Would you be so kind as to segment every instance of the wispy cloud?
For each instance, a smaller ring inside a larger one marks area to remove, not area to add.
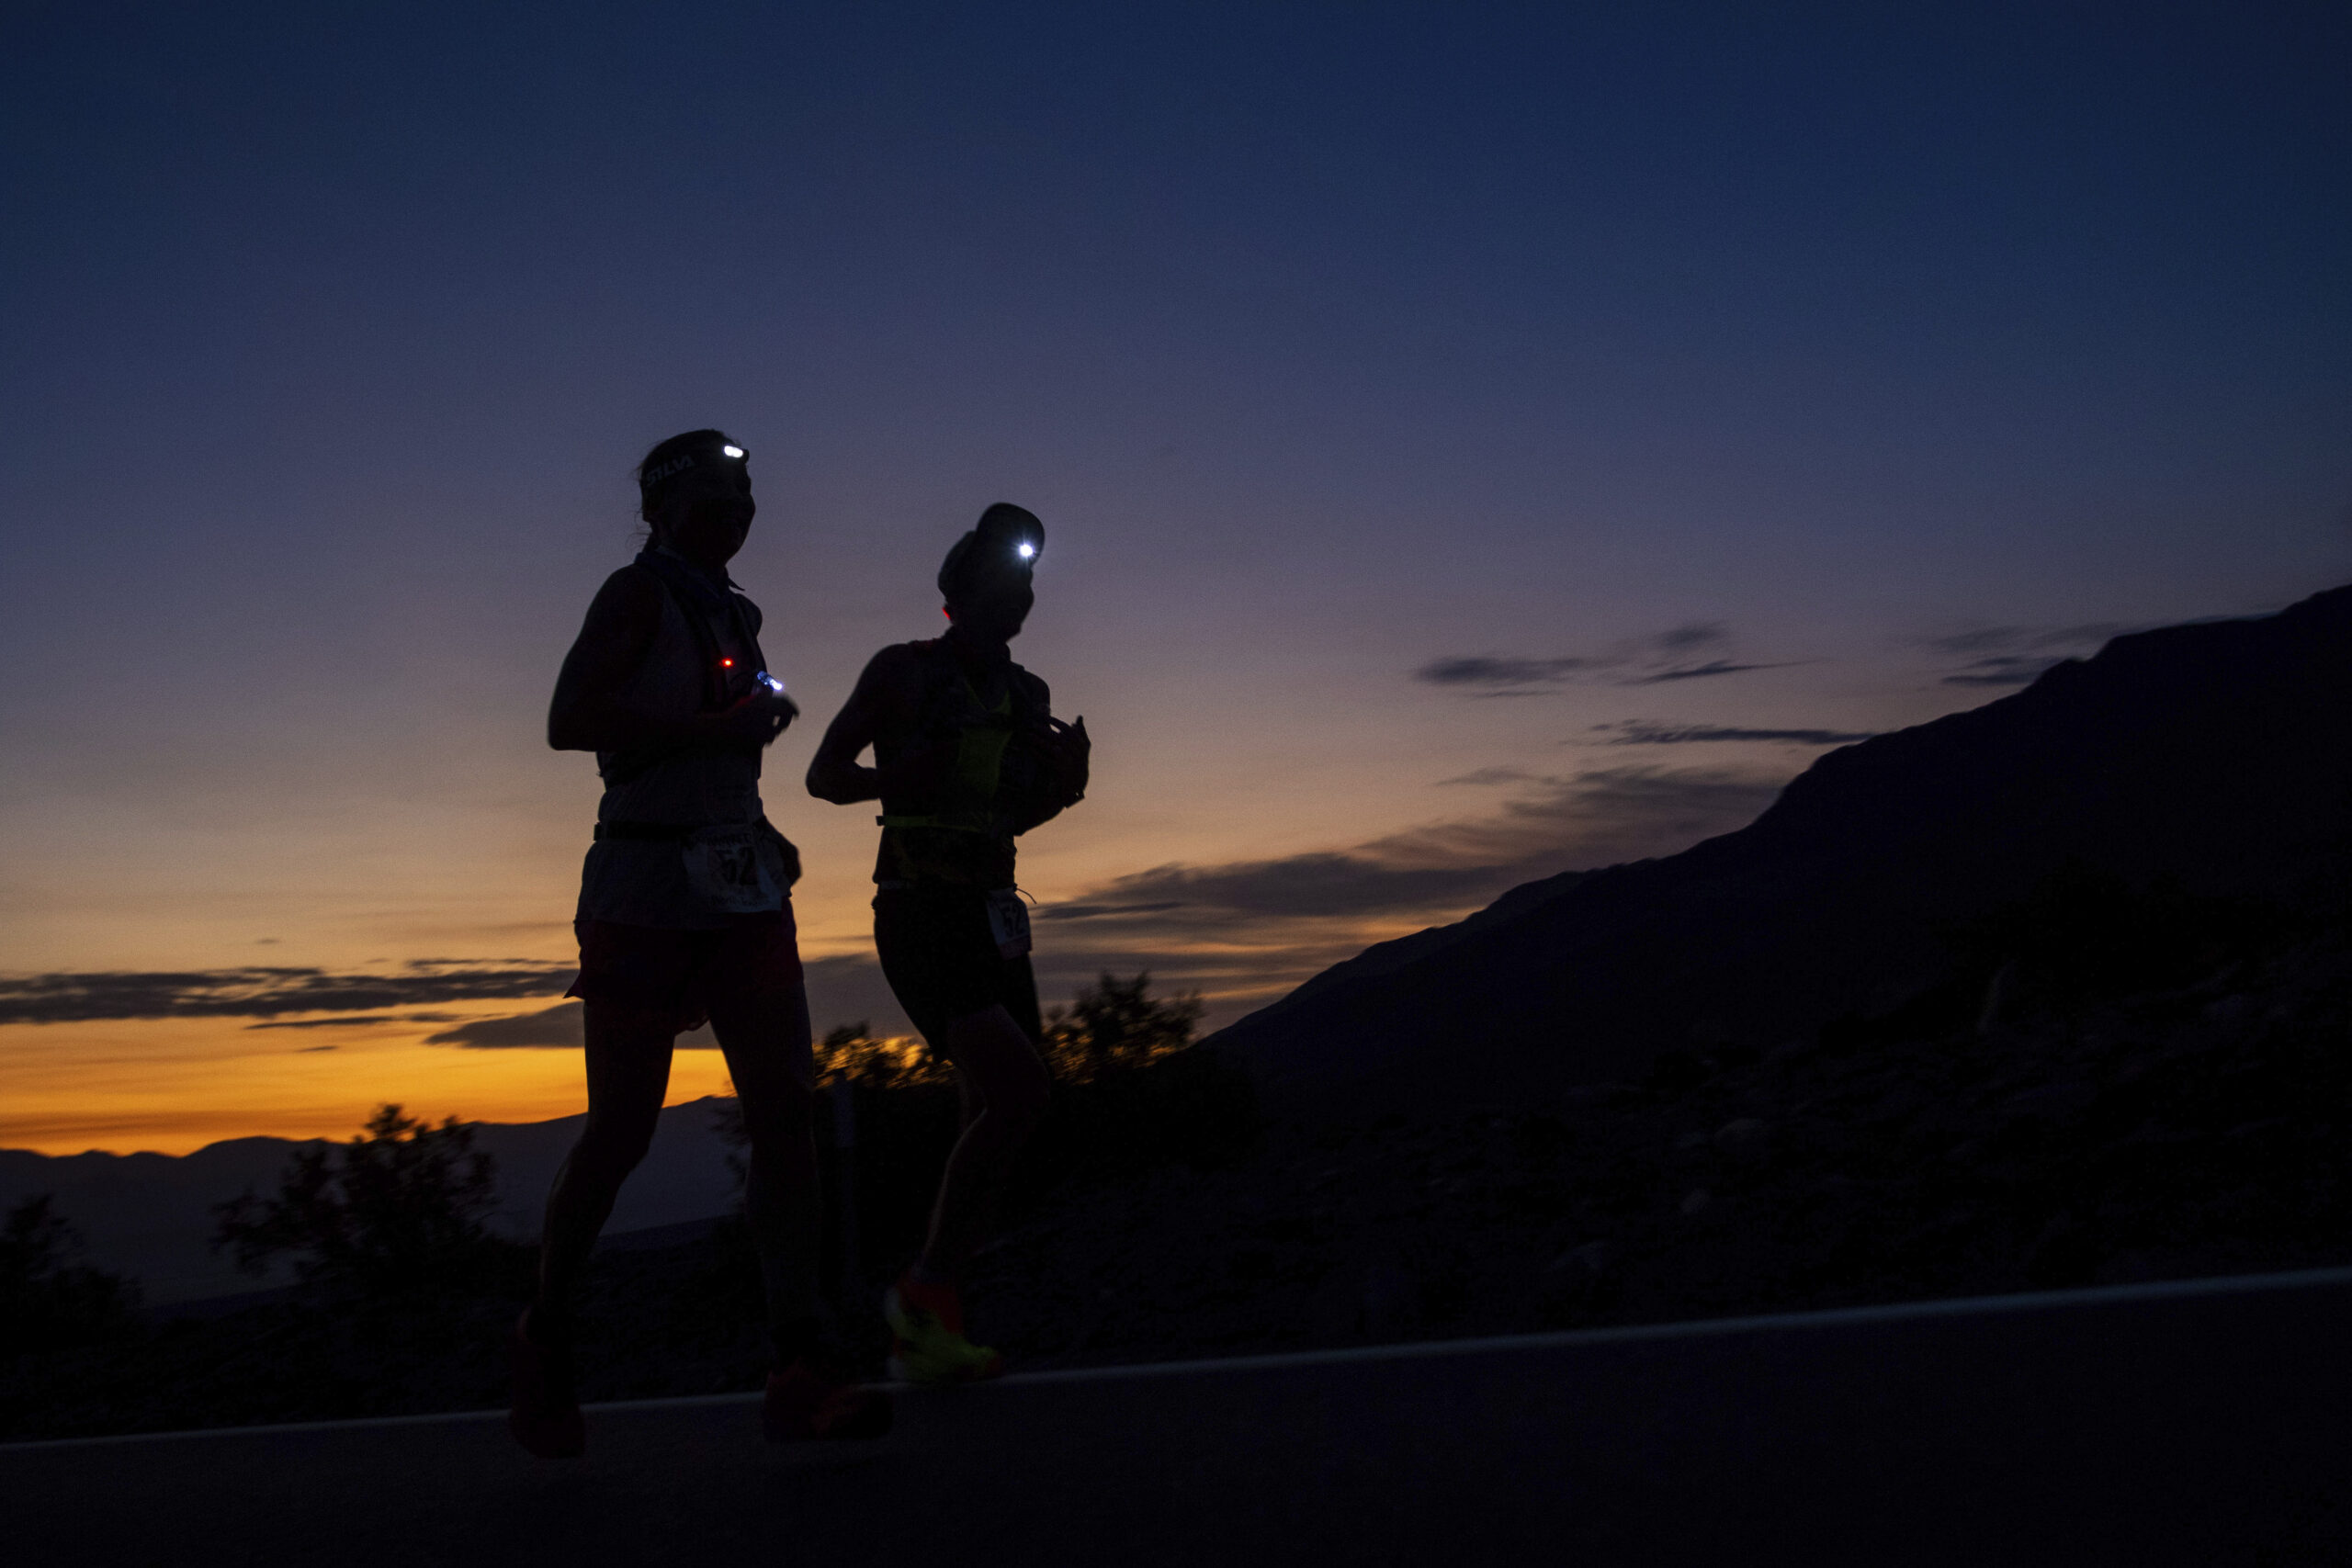
[[[1438,787],[1464,785],[1484,786],[1527,783],[1552,784],[1560,782],[1546,775],[1537,774],[1519,768],[1503,766],[1478,769],[1464,774],[1438,781]]]
[[[1651,646],[1669,654],[1720,643],[1728,637],[1726,629],[1721,622],[1691,622],[1662,632],[1648,639]]]
[[[1597,731],[1610,732],[1608,745],[1667,745],[1705,743],[1767,743],[1819,746],[1843,745],[1875,739],[1879,732],[1842,731],[1821,728],[1773,728],[1701,724],[1668,726],[1636,720],[1594,726]]]
[[[1666,852],[1750,820],[1778,793],[1779,780],[1724,771],[1621,768],[1555,778],[1503,769],[1483,770],[1448,783],[1531,785],[1487,815],[1427,825],[1344,849],[1209,865],[1169,864],[1112,880],[1076,900],[1041,911],[1047,919],[1081,909],[1088,918],[1118,915],[1164,930],[1242,918],[1296,919],[1463,908],[1480,903],[1519,882],[1566,869],[1590,867]]]
[[[1939,677],[1939,684],[1962,686],[2021,686],[2029,684],[2048,670],[2068,660],[2064,656],[1996,656],[1976,660]]]
[[[1073,907],[1099,919],[1114,911],[1130,914],[1216,911],[1226,916],[1316,917],[1446,906],[1474,897],[1492,881],[1486,866],[1398,866],[1346,852],[1319,852],[1268,860],[1206,866],[1170,864],[1117,879],[1104,890],[1105,897],[1072,906],[1051,906],[1042,912],[1047,919],[1067,919]]]
[[[427,1037],[427,1043],[452,1044],[479,1049],[543,1047],[578,1047],[584,1043],[583,1008],[579,1001],[566,1001],[550,1008],[525,1014],[471,1021]]]
[[[1182,906],[1174,901],[1134,903],[1069,903],[1046,907],[1037,911],[1040,919],[1067,920],[1165,912]]]
[[[1567,681],[1577,674],[1607,667],[1600,660],[1577,658],[1533,659],[1489,656],[1466,656],[1437,659],[1415,671],[1414,679],[1431,684],[1494,688],[1533,686]]]
[[[520,960],[432,959],[414,962],[387,973],[334,973],[309,967],[248,967],[190,971],[58,971],[0,979],[0,1024],[188,1017],[280,1018],[284,1015],[325,1012],[374,1013],[408,1006],[548,995],[566,989],[575,974],[574,966]]]
[[[1989,654],[2021,649],[2043,649],[2093,646],[2139,628],[2124,623],[2099,622],[2057,626],[1997,626],[1978,627],[1921,638],[1922,646],[1951,655]]]
[[[1940,656],[1963,660],[1939,676],[1940,685],[1995,687],[2027,685],[2054,665],[2096,649],[2112,637],[2144,628],[2123,623],[2099,622],[2047,626],[1990,626],[1919,637],[1917,644]]]
[[[1479,696],[1521,696],[1539,694],[1565,684],[1595,682],[1623,685],[1642,685],[1709,678],[1784,666],[1770,663],[1738,662],[1726,656],[1696,658],[1705,650],[1726,648],[1732,637],[1722,622],[1694,622],[1623,642],[1600,653],[1547,657],[1489,655],[1452,656],[1432,660],[1413,671],[1414,681],[1464,690]]]
[[[1754,671],[1792,667],[1790,661],[1768,663],[1736,663],[1717,660],[1698,665],[1668,669],[1626,679],[1622,683],[1631,685],[1645,685],[1740,673]]]

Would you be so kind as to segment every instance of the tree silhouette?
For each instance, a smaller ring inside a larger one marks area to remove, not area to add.
[[[1204,1007],[1199,997],[1188,995],[1164,999],[1151,996],[1148,971],[1125,980],[1105,971],[1092,987],[1080,987],[1069,1010],[1056,1009],[1047,1015],[1045,1045],[1048,1064],[1061,1082],[1088,1082],[1107,1074],[1135,1069],[1189,1048]]]
[[[383,1294],[447,1283],[475,1272],[496,1245],[482,1223],[495,1203],[493,1158],[472,1149],[474,1130],[449,1116],[438,1126],[402,1115],[399,1104],[380,1105],[362,1133],[342,1145],[299,1150],[289,1158],[276,1199],[261,1201],[251,1190],[218,1207],[214,1247],[233,1249],[238,1268],[258,1275],[276,1256],[293,1254],[303,1280]]]
[[[845,1082],[868,1089],[888,1089],[952,1083],[954,1067],[922,1039],[873,1036],[869,1021],[861,1021],[831,1029],[814,1047],[817,1085],[823,1089]]]
[[[79,1249],[79,1239],[70,1224],[53,1212],[53,1194],[40,1193],[22,1200],[10,1210],[0,1232],[0,1359],[22,1350],[51,1348],[105,1337],[131,1325],[138,1299],[137,1287],[119,1276],[69,1261]]]

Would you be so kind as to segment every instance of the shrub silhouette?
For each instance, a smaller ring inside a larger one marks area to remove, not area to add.
[[[1196,996],[1183,996],[1163,1001],[1151,997],[1148,971],[1125,981],[1106,971],[1093,987],[1080,988],[1069,1010],[1054,1009],[1046,1019],[1045,1055],[1057,1080],[1064,1084],[1089,1082],[1110,1073],[1134,1070],[1189,1048],[1204,1006]]]
[[[1047,1114],[1014,1168],[1008,1219],[1067,1185],[1121,1179],[1173,1163],[1213,1164],[1238,1156],[1254,1145],[1259,1123],[1253,1086],[1245,1069],[1218,1055],[1193,1048],[1193,1033],[1204,1009],[1196,997],[1155,998],[1146,972],[1125,978],[1107,974],[1046,1015],[1043,1054],[1057,1083]],[[910,1251],[922,1235],[944,1158],[961,1129],[961,1107],[953,1067],[916,1041],[874,1037],[864,1021],[831,1031],[815,1047],[819,1087],[849,1094],[857,1232],[869,1262]],[[820,1110],[816,1138],[838,1194],[844,1167],[836,1115]],[[740,1109],[730,1101],[716,1109],[713,1125],[735,1150],[729,1160],[741,1178],[744,1141]],[[841,1215],[828,1214],[828,1271],[837,1263]]]
[[[138,1298],[137,1287],[117,1275],[70,1261],[79,1248],[79,1238],[70,1225],[53,1211],[53,1194],[43,1193],[28,1197],[11,1208],[0,1234],[0,1359],[22,1351],[55,1348],[106,1338],[133,1326]]]
[[[472,1282],[500,1247],[482,1224],[495,1201],[493,1159],[472,1149],[474,1130],[449,1116],[437,1127],[402,1114],[399,1104],[380,1105],[361,1133],[344,1145],[296,1151],[281,1177],[278,1196],[266,1201],[249,1191],[217,1208],[216,1248],[232,1248],[240,1269],[258,1274],[273,1258],[291,1253],[305,1281],[382,1294]]]
[[[1259,1128],[1254,1088],[1245,1069],[1221,1055],[1194,1048],[1193,1032],[1204,1009],[1197,996],[1154,998],[1147,972],[1125,980],[1105,972],[1092,987],[1080,988],[1069,1008],[1047,1015],[1045,1055],[1057,1080],[1056,1099],[1016,1171],[1012,1195],[1016,1204],[1068,1181],[1119,1179],[1170,1164],[1211,1165],[1235,1157],[1253,1146]]]

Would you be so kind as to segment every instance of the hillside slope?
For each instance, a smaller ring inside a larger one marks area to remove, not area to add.
[[[2352,589],[2335,589],[2265,618],[2185,625],[2115,638],[2092,660],[2058,664],[2026,689],[1990,705],[1826,754],[1751,826],[1673,855],[1515,890],[1480,917],[1351,960],[1212,1037],[1252,1062],[1279,1100],[1297,1107],[1546,1100],[1577,1084],[1638,1077],[1662,1050],[1736,1043],[1768,1049],[1841,1014],[1890,1008],[1951,969],[1948,927],[2019,900],[2061,867],[2089,866],[2138,885],[2170,878],[2193,893],[2298,900],[2328,896],[2352,855]]]

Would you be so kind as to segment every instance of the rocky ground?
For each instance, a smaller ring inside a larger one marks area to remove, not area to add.
[[[974,1329],[1027,1369],[1620,1324],[2352,1263],[2352,947],[2340,934],[2310,934],[2189,971],[2186,984],[2082,990],[2006,976],[1989,994],[1934,999],[1885,1021],[1849,1021],[1767,1055],[1669,1055],[1644,1082],[1594,1086],[1543,1110],[1501,1105],[1439,1122],[1397,1112],[1359,1123],[1276,1122],[1247,1154],[1048,1190],[1020,1215],[972,1280]],[[14,1438],[483,1406],[503,1403],[500,1338],[526,1276],[519,1256],[492,1289],[424,1305],[286,1301],[75,1350],[17,1356],[0,1374],[0,1432]],[[763,1370],[753,1274],[741,1235],[724,1233],[676,1247],[605,1255],[588,1307],[584,1397],[602,1400],[753,1387]],[[863,1308],[851,1327],[878,1358],[878,1322]]]
[[[2008,1016],[1913,1032],[1900,1023],[1853,1026],[1752,1061],[1670,1058],[1645,1083],[1598,1086],[1540,1113],[1504,1108],[1434,1124],[1395,1114],[1368,1124],[1276,1128],[1249,1166],[1199,1173],[1180,1170],[1061,1204],[1006,1238],[978,1287],[978,1324],[1028,1365],[1225,1353],[1427,1336],[1484,1335],[2352,1263],[2352,952],[2328,938],[2214,972],[2190,986],[2067,1004],[2018,1004]]]

